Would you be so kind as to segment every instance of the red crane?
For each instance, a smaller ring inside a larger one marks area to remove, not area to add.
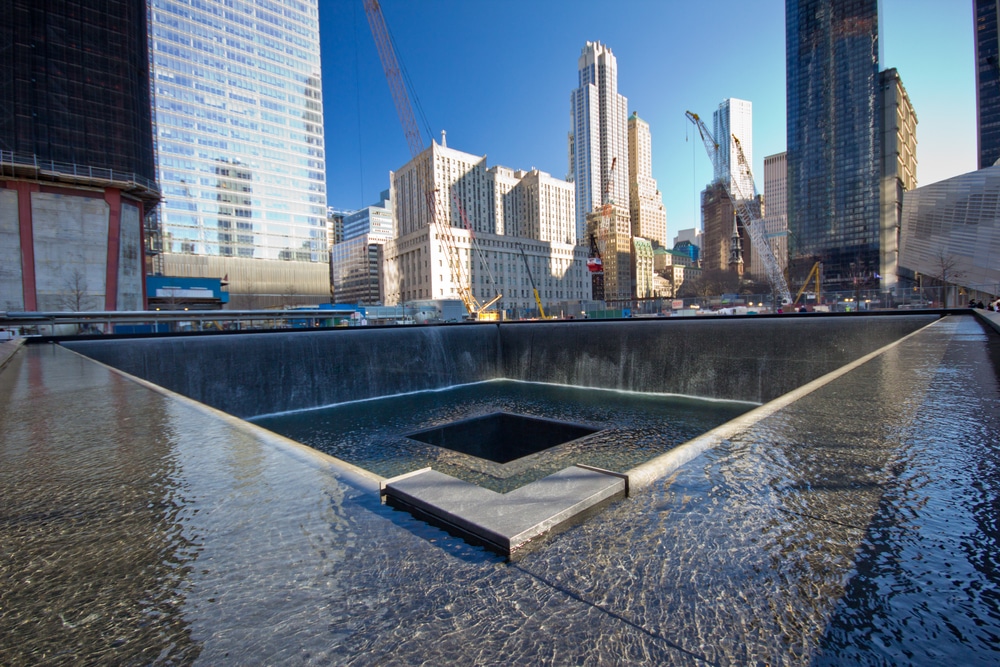
[[[364,7],[385,74],[410,151],[411,158],[415,158],[423,152],[424,146],[409,97],[403,79],[402,72],[378,0],[364,0]],[[463,270],[462,256],[452,231],[450,221],[438,221],[435,191],[429,188],[424,191],[431,223],[439,227],[438,236],[442,237],[453,282],[471,318],[481,320],[497,320],[497,312],[486,310],[497,302],[503,297],[499,293],[486,304],[480,304],[473,294],[470,280]],[[470,243],[475,247],[475,239],[470,234]],[[430,183],[429,174],[424,182]]]

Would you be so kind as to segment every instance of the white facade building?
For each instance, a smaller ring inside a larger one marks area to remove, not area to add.
[[[527,172],[517,172],[521,175],[518,188],[522,193],[523,211],[520,217],[522,224],[515,234],[533,239],[560,244],[575,245],[577,241],[575,221],[575,194],[571,183],[557,179],[546,173],[538,170]]]
[[[782,272],[787,272],[788,252],[787,196],[787,153],[782,153],[764,157],[764,214],[762,218],[765,238]],[[750,266],[752,276],[759,280],[766,280],[766,270],[753,245],[749,243],[751,256]]]
[[[642,237],[662,247],[666,247],[666,213],[661,194],[652,175],[651,136],[649,125],[634,113],[628,119],[628,135],[629,157],[628,161],[631,223],[633,236]]]
[[[578,87],[571,94],[571,132],[569,138],[569,179],[575,183],[576,231],[578,243],[588,244],[585,233],[587,214],[599,209],[603,202],[605,181],[609,180],[608,186],[610,198],[625,211],[629,211],[627,111],[627,99],[617,92],[617,61],[610,48],[598,42],[587,42],[578,60]],[[616,170],[611,174],[612,162],[617,159]]]
[[[418,300],[460,298],[460,285],[470,287],[473,296],[482,304],[501,294],[497,307],[509,316],[523,316],[537,310],[521,250],[526,254],[531,274],[546,309],[561,302],[590,300],[590,281],[586,266],[587,248],[575,244],[573,185],[536,170],[528,172],[500,167],[487,168],[486,159],[433,143],[429,148],[391,175],[391,199],[398,235],[383,246],[383,287],[386,306]],[[435,217],[441,223],[433,225],[425,192],[434,192]]]
[[[754,195],[752,179],[749,174],[741,173],[735,144],[732,139],[733,135],[739,140],[747,165],[753,166],[752,133],[752,102],[730,97],[719,104],[719,108],[713,113],[713,133],[719,145],[720,160],[714,175],[716,180],[721,180],[729,184],[734,184],[740,189],[732,191],[735,196],[738,191],[747,199],[751,199]]]

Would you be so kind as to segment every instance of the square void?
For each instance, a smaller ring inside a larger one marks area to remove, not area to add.
[[[408,434],[409,438],[440,447],[503,464],[594,433],[600,430],[578,424],[502,412],[498,412],[483,416],[457,421],[444,426]]]

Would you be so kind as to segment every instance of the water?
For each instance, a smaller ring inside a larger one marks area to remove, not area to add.
[[[7,665],[146,664],[274,664],[359,665],[461,664],[698,665],[982,665],[1000,662],[1000,469],[1000,387],[995,364],[1000,344],[969,317],[949,317],[883,355],[768,417],[646,490],[557,536],[513,564],[380,504],[375,490],[345,483],[338,472],[301,450],[180,401],[153,392],[53,345],[25,349],[0,375],[0,663]]]
[[[499,492],[509,491],[578,463],[623,472],[751,409],[753,404],[497,380],[445,389],[345,404],[327,408],[256,418],[253,423],[388,478],[428,466],[445,473]],[[600,432],[505,466],[406,438],[406,434],[500,411],[575,423],[596,428]]]

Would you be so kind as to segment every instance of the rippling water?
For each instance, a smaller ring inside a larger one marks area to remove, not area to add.
[[[577,463],[623,472],[753,408],[752,404],[550,385],[502,380],[392,397],[254,419],[256,424],[388,478],[427,466],[503,493]],[[532,457],[520,466],[499,466],[406,438],[404,434],[498,411],[578,423],[602,430],[597,434]]]
[[[616,504],[511,564],[380,503],[374,490],[343,482],[337,469],[282,441],[138,386],[64,350],[47,346],[26,350],[0,374],[0,664],[252,664],[907,665],[980,665],[1000,663],[1000,386],[997,381],[998,337],[987,337],[972,317],[950,317],[870,362],[757,423],[648,490]],[[587,409],[599,414],[620,412],[606,396]],[[426,420],[448,416],[431,407]],[[573,408],[565,417],[586,422]]]

